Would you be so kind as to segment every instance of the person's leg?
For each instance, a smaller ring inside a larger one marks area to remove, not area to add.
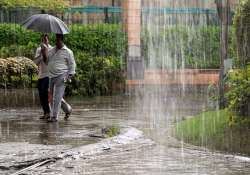
[[[45,117],[49,117],[50,111],[50,109],[48,99],[48,93],[49,79],[50,78],[46,77],[42,79],[41,88],[42,94],[42,98],[41,100],[45,116]]]
[[[66,99],[62,99],[61,103],[61,107],[65,114],[65,115],[64,119],[67,120],[69,118],[72,111],[72,107],[64,100]]]
[[[54,117],[53,116],[53,110],[54,112],[53,105],[53,99],[54,89],[56,78],[50,78],[49,81],[49,99],[50,97],[49,102],[51,111],[50,112],[50,118]]]
[[[45,112],[43,106],[43,96],[42,83],[42,79],[38,79],[38,83],[37,84],[39,95],[40,103],[42,107],[44,114],[44,115],[39,118],[43,119],[44,118]]]
[[[52,116],[52,122],[53,120],[55,121],[57,120],[61,104],[62,99],[64,94],[65,89],[65,85],[64,80],[65,75],[61,75],[57,77],[52,79],[53,81],[52,80],[53,90],[53,96],[52,105],[52,109],[51,114],[52,112],[51,118]]]

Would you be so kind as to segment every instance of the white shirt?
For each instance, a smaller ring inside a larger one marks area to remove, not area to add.
[[[35,59],[33,60],[36,65],[38,66],[38,78],[41,79],[49,76],[49,72],[48,71],[47,66],[43,60],[43,58],[41,52],[41,47],[38,47],[35,54]],[[51,45],[48,45],[48,49],[49,51],[53,48],[52,47]]]
[[[70,74],[75,74],[76,65],[75,62],[73,52],[68,48],[64,45],[61,49],[57,49],[56,47],[52,48],[48,53],[48,67],[49,77],[51,78],[56,77],[60,75],[65,73]]]

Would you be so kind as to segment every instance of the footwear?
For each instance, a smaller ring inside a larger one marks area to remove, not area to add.
[[[72,107],[69,112],[65,113],[64,121],[65,120],[69,120],[68,119],[70,116],[72,112]]]
[[[50,118],[49,114],[46,114],[42,116],[38,119],[44,120],[43,119],[49,120],[48,119]]]
[[[38,118],[42,120],[47,118],[45,118],[45,115],[41,116]]]
[[[55,117],[51,117],[47,119],[47,122],[51,123],[56,122],[57,122],[57,118]]]
[[[65,113],[65,115],[64,120],[68,120],[69,116],[70,118],[71,113]]]

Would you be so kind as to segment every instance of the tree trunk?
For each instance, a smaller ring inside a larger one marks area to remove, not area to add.
[[[220,36],[220,64],[219,83],[219,105],[220,109],[223,109],[225,107],[224,90],[224,61],[227,59],[228,55],[228,28],[229,20],[230,4],[229,0],[215,0],[215,2],[217,6],[218,16],[219,16],[221,29]]]

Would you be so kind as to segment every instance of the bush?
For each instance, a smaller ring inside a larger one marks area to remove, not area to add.
[[[34,78],[36,79],[37,78],[32,76],[37,73],[37,67],[33,62],[33,61],[27,58],[23,57],[12,57],[14,58],[0,59],[0,87],[9,88],[13,88],[13,87],[17,88],[20,87],[24,87],[28,85],[32,85],[33,78]]]
[[[69,95],[104,95],[112,93],[114,86],[124,83],[124,78],[122,70],[123,62],[122,58],[124,58],[126,47],[126,43],[125,36],[119,25],[113,25],[101,24],[99,25],[76,25],[70,26],[71,30],[70,34],[65,35],[65,42],[68,47],[73,50],[75,56],[77,67],[77,74],[73,80],[72,85],[71,83],[65,92]],[[0,24],[0,57],[4,58],[18,56],[25,56],[33,59],[34,52],[40,41],[41,34],[23,29],[23,28],[15,24]],[[55,35],[51,35],[51,40],[52,46],[55,41]]]
[[[249,116],[250,114],[250,80],[246,77],[250,77],[250,65],[247,65],[247,70],[243,69],[235,69],[230,71],[227,76],[226,81],[226,85],[228,89],[228,90],[225,95],[227,103],[229,109],[234,112],[238,115],[245,116]]]
[[[125,83],[124,82],[124,76],[122,72],[122,60],[118,57],[108,56],[110,57],[94,57],[89,54],[81,52],[76,52],[75,56],[77,67],[77,73],[72,81],[72,83],[67,87],[66,92],[67,95],[80,95],[85,96],[102,95],[113,94],[113,86]]]
[[[111,56],[122,57],[125,55],[126,45],[126,41],[124,33],[119,25],[101,24],[96,25],[74,25],[70,26],[71,34],[65,35],[65,42],[67,46],[75,52],[80,51],[88,53],[94,56]],[[27,46],[29,50],[32,45],[34,50],[39,44],[42,36],[38,32],[34,32],[25,29],[19,25],[15,24],[0,24],[0,49],[4,47],[4,49],[8,48],[11,46],[20,48],[21,46],[25,50]],[[51,35],[51,44],[54,45],[55,41],[55,35]],[[21,52],[16,54],[24,55]]]
[[[170,27],[163,29],[161,29],[157,32],[151,32],[149,35],[149,31],[145,30],[142,35],[143,45],[144,51],[143,51],[145,59],[148,64],[150,57],[149,56],[156,60],[156,68],[182,68],[184,63],[184,68],[219,68],[220,62],[219,50],[220,42],[220,28],[217,26],[199,26],[191,27],[183,26],[179,25],[179,26]],[[230,49],[229,57],[233,57],[233,53]],[[230,45],[232,42],[232,36],[230,31]],[[159,43],[165,47],[163,48],[159,48]],[[152,51],[148,50],[153,47],[151,46],[155,47]],[[158,55],[153,55],[155,51]],[[155,49],[159,49],[156,52]]]
[[[120,26],[116,25],[99,24],[97,25],[73,25],[70,27],[71,31],[71,33],[67,35],[66,34],[65,42],[69,48],[76,52],[77,51],[82,51],[88,53],[89,53],[94,56],[109,56],[124,57],[126,49],[126,42],[125,35]]]
[[[29,42],[27,46],[21,45],[11,45],[8,47],[2,47],[0,50],[0,57],[3,58],[13,57],[18,56],[22,56],[30,58],[33,58],[34,56],[35,51],[37,46],[37,44],[30,42]]]
[[[236,69],[232,70],[227,76],[226,81],[226,85],[228,89],[226,96],[227,104],[230,110],[235,112],[237,115],[244,116],[250,116],[250,82],[249,78],[250,74],[250,0],[245,0],[240,3],[238,8],[234,17],[234,37],[236,52],[235,50],[236,55],[235,59],[236,65]]]
[[[4,47],[8,47],[11,45],[21,45],[25,46],[28,45],[29,42],[39,44],[41,40],[40,38],[41,36],[42,35],[37,32],[35,32],[28,30],[24,29],[24,28],[17,24],[0,24],[0,48]]]

